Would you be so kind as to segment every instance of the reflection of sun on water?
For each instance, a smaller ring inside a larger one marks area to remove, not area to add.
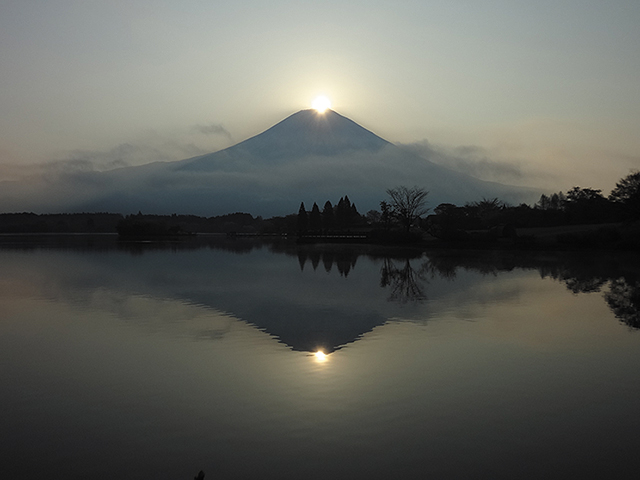
[[[331,108],[331,103],[329,99],[325,96],[318,96],[313,100],[312,104],[312,108],[314,108],[319,113],[323,113],[327,110]]]

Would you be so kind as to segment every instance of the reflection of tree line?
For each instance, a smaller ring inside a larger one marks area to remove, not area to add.
[[[608,287],[603,296],[607,304],[617,318],[623,323],[634,329],[640,329],[640,276],[637,271],[626,270],[618,264],[605,265],[603,269],[598,270],[598,275],[589,272],[588,268],[594,268],[586,262],[580,265],[562,266],[555,268],[546,267],[540,270],[542,277],[550,277],[563,283],[574,294],[599,292]],[[638,259],[634,259],[636,265]]]
[[[109,250],[114,247],[135,254],[140,254],[149,249],[174,249],[178,250],[206,248],[214,250],[220,249],[240,254],[249,252],[255,249],[267,248],[273,252],[297,257],[302,270],[308,263],[314,271],[321,267],[328,273],[335,268],[341,276],[347,277],[355,266],[360,255],[382,261],[380,272],[380,286],[390,291],[388,300],[404,303],[411,301],[421,301],[427,298],[424,284],[431,278],[454,279],[460,269],[478,272],[487,276],[516,269],[538,270],[542,278],[552,278],[562,283],[574,294],[600,292],[607,288],[604,298],[608,306],[620,321],[635,329],[640,329],[640,270],[626,267],[640,264],[636,256],[625,257],[608,255],[586,256],[582,254],[528,252],[455,252],[444,250],[425,255],[419,250],[408,251],[371,247],[364,250],[357,246],[324,249],[320,247],[302,248],[285,240],[256,241],[252,239],[202,236],[191,241],[174,244],[167,243],[143,244],[115,242],[107,240],[104,245],[83,245],[71,245],[73,249],[85,248],[89,251],[97,249]],[[48,245],[43,248],[61,248]]]
[[[68,249],[87,252],[119,250],[136,255],[155,250],[195,250],[205,248],[245,254],[255,249],[265,248],[274,253],[297,257],[301,270],[308,264],[315,270],[321,267],[328,273],[335,268],[341,276],[347,277],[355,266],[360,255],[383,262],[380,271],[380,286],[390,291],[389,300],[403,302],[426,300],[425,283],[431,278],[454,279],[460,269],[478,272],[487,275],[519,269],[538,270],[542,278],[552,278],[562,283],[574,294],[602,292],[605,288],[604,300],[618,319],[632,328],[640,329],[640,269],[632,267],[639,264],[637,256],[607,255],[587,256],[582,254],[529,252],[453,251],[444,250],[425,254],[419,250],[407,250],[370,246],[363,250],[362,246],[301,247],[285,239],[258,240],[250,238],[234,238],[210,236],[201,236],[181,242],[121,242],[113,237],[90,237],[29,236],[16,238],[7,236],[0,244],[1,249],[28,251],[42,249]]]
[[[473,261],[471,265],[463,263],[459,265],[464,268],[470,268],[489,273],[493,267],[496,271],[506,271],[516,268],[538,270],[542,278],[552,278],[564,284],[568,290],[575,294],[601,292],[608,287],[603,296],[605,301],[616,317],[623,323],[634,329],[640,329],[640,270],[626,267],[640,264],[636,256],[623,257],[604,255],[600,256],[572,254],[555,255],[528,255],[499,256],[500,261],[496,263],[496,256],[478,269],[479,260]]]
[[[140,255],[146,252],[157,251],[183,251],[204,249],[221,250],[237,253],[247,253],[267,246],[275,251],[278,247],[272,248],[276,241],[286,242],[286,240],[278,239],[263,242],[250,237],[244,237],[232,238],[225,235],[203,235],[176,240],[168,239],[161,239],[153,241],[123,240],[111,235],[26,235],[16,235],[0,236],[0,249],[7,250],[32,251],[39,250],[62,250],[85,251],[89,253],[100,251],[116,251],[127,252],[133,255]]]
[[[395,261],[389,258],[384,258],[381,273],[380,286],[384,288],[389,287],[390,293],[388,299],[394,301],[401,303],[406,303],[410,301],[420,301],[426,299],[423,282],[427,282],[426,275],[428,268],[428,262],[422,262],[418,268],[413,267],[409,258],[403,259],[398,267]]]
[[[341,276],[348,277],[351,269],[355,267],[359,254],[352,250],[331,250],[327,251],[311,250],[306,250],[302,249],[297,251],[298,260],[301,270],[303,270],[308,261],[315,272],[321,263],[323,268],[328,274],[335,266]]]
[[[497,271],[503,271],[515,268],[538,270],[542,278],[552,278],[564,284],[568,290],[575,294],[601,292],[608,287],[603,296],[605,301],[616,317],[623,323],[634,329],[640,329],[640,273],[637,268],[626,268],[627,265],[638,265],[638,259],[634,256],[630,257],[570,255],[549,256],[551,255],[500,257],[500,263],[487,262],[488,267],[484,266],[482,271],[489,274],[492,267]],[[460,264],[464,268],[469,268],[466,264]]]
[[[393,258],[386,256],[381,256],[374,251],[367,253],[368,258],[382,259],[380,286],[390,290],[389,300],[404,303],[411,301],[419,301],[425,299],[424,287],[422,283],[427,281],[426,275],[429,270],[429,262],[424,262],[415,269],[411,262],[412,256]],[[337,249],[323,250],[315,249],[300,249],[296,251],[301,271],[309,263],[315,272],[320,265],[328,274],[335,267],[341,276],[347,277],[356,264],[358,257],[363,253],[356,249]]]
[[[640,282],[637,280],[631,284],[625,278],[618,278],[610,282],[610,290],[604,295],[606,302],[617,318],[629,326],[636,329],[640,329]]]
[[[575,294],[600,292],[608,287],[603,298],[616,317],[623,323],[634,329],[640,329],[640,273],[635,269],[625,269],[624,265],[638,265],[637,258],[619,260],[621,257],[586,257],[582,255],[543,255],[532,253],[528,255],[490,252],[457,254],[446,252],[423,255],[390,256],[369,251],[367,257],[382,260],[380,271],[380,286],[389,290],[389,301],[403,303],[426,300],[427,296],[425,286],[429,278],[439,277],[453,281],[460,269],[479,272],[484,275],[492,275],[517,269],[538,270],[542,278],[551,278],[563,283],[569,291]],[[361,253],[356,250],[314,250],[308,251],[300,250],[296,253],[302,270],[308,261],[315,271],[321,263],[328,273],[335,266],[341,275],[347,277]]]

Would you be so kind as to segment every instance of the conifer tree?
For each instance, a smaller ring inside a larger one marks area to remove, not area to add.
[[[302,234],[307,232],[308,228],[308,217],[303,201],[300,206],[298,214],[297,219],[298,232]]]
[[[326,233],[327,232],[334,229],[335,227],[334,209],[330,201],[327,201],[324,206],[321,216],[322,220],[322,227]]]
[[[353,226],[360,223],[361,217],[356,207],[355,203],[354,202],[351,206],[350,219],[350,224]]]
[[[322,219],[320,211],[318,205],[314,202],[312,209],[308,217],[308,227],[310,231],[315,232],[319,232],[322,228]]]
[[[350,227],[351,207],[351,202],[347,196],[340,198],[340,199],[337,205],[335,214],[336,216],[336,223],[339,229],[346,229]]]

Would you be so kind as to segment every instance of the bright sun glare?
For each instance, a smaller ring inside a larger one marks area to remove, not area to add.
[[[329,99],[325,96],[319,96],[314,99],[312,103],[312,107],[320,113],[324,113],[326,110],[331,108],[331,103]]]
[[[320,362],[324,362],[326,359],[326,354],[320,350],[315,353],[316,360]]]

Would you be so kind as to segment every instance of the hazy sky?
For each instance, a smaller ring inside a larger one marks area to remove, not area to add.
[[[606,195],[618,179],[640,167],[640,2],[636,0],[441,1],[419,0],[315,1],[111,0],[0,0],[0,180],[18,178],[46,161],[97,169],[162,160],[181,159],[222,148],[259,133],[293,112],[309,107],[316,94],[329,95],[334,109],[391,142],[438,148],[453,168],[464,169],[488,179],[567,190],[575,185],[603,189]]]

